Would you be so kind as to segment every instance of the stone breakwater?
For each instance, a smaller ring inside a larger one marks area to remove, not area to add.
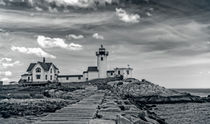
[[[166,124],[164,120],[158,117],[156,114],[149,111],[148,110],[141,107],[138,108],[135,104],[131,103],[129,100],[125,99],[123,99],[110,91],[106,91],[106,92],[101,104],[99,105],[95,118],[95,122],[92,124]]]
[[[165,124],[165,121],[157,116],[156,114],[149,111],[148,110],[141,107],[138,107],[134,104],[129,101],[130,100],[123,99],[115,94],[109,90],[94,90],[93,94],[83,99],[77,103],[69,105],[68,106],[56,111],[56,112],[48,114],[48,115],[40,119],[39,121],[35,122],[35,124],[61,124],[59,123],[66,124]]]
[[[97,110],[98,104],[100,104],[104,95],[104,92],[96,91],[95,92],[95,93],[90,96],[83,99],[79,102],[75,104],[69,105],[68,106],[63,108],[59,110],[54,113],[52,113],[48,114],[46,117],[40,118],[42,119],[34,123],[37,124],[90,124],[95,121],[91,119],[93,119]]]

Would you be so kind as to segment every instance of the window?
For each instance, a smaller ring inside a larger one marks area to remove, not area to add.
[[[120,75],[120,71],[118,71],[119,76]]]
[[[66,77],[66,80],[69,80],[69,77]]]
[[[101,57],[101,61],[103,61],[103,57]]]
[[[50,80],[52,80],[52,75],[50,75]]]
[[[36,72],[39,72],[37,73],[41,72],[41,68],[37,67],[39,68],[36,68]]]
[[[36,79],[41,79],[41,75],[36,75]]]
[[[45,74],[45,80],[49,79],[48,78],[47,74],[46,76]]]
[[[28,81],[30,81],[30,77],[28,77]]]
[[[78,77],[78,80],[81,80],[81,77]]]
[[[113,75],[113,72],[111,72],[111,75]]]
[[[52,73],[52,67],[50,70],[50,73]]]
[[[127,70],[127,75],[129,75],[129,70]]]

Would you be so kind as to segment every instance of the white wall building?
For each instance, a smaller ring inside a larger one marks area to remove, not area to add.
[[[58,80],[57,75],[58,77],[59,71],[59,70],[53,63],[49,63],[45,62],[45,58],[43,58],[43,62],[32,63],[30,64],[27,70],[27,73],[22,75],[21,76],[21,80],[25,82],[49,82],[47,81],[53,82],[57,82]]]
[[[87,73],[88,79],[89,80],[90,80],[94,79],[99,78],[99,73],[98,75],[99,71],[98,68],[95,66],[92,66],[88,67]]]
[[[114,74],[116,77],[123,76],[123,79],[132,78],[132,73],[133,69],[129,67],[127,68],[115,68],[114,70]]]
[[[58,75],[58,81],[62,83],[76,82],[80,82],[85,80],[83,80],[83,75]]]
[[[107,77],[114,77],[115,75],[114,74],[114,70],[108,70],[107,73]]]

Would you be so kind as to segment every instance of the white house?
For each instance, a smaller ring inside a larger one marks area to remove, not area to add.
[[[21,80],[24,82],[49,82],[47,81],[53,82],[57,82],[58,80],[57,75],[58,77],[59,71],[59,70],[53,63],[49,63],[45,62],[45,58],[43,58],[43,62],[38,61],[37,63],[31,63],[28,68],[26,74],[21,75]]]
[[[130,78],[132,78],[132,73],[133,69],[129,67],[127,68],[115,68],[114,70],[114,74],[116,77],[123,76],[123,79]]]

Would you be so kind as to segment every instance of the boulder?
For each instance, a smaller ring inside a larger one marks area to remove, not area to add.
[[[89,122],[89,124],[116,124],[115,121],[111,120],[107,120],[97,119],[91,119]]]
[[[123,116],[119,115],[117,115],[117,121],[116,119],[117,123],[118,124],[133,124],[131,121]]]

